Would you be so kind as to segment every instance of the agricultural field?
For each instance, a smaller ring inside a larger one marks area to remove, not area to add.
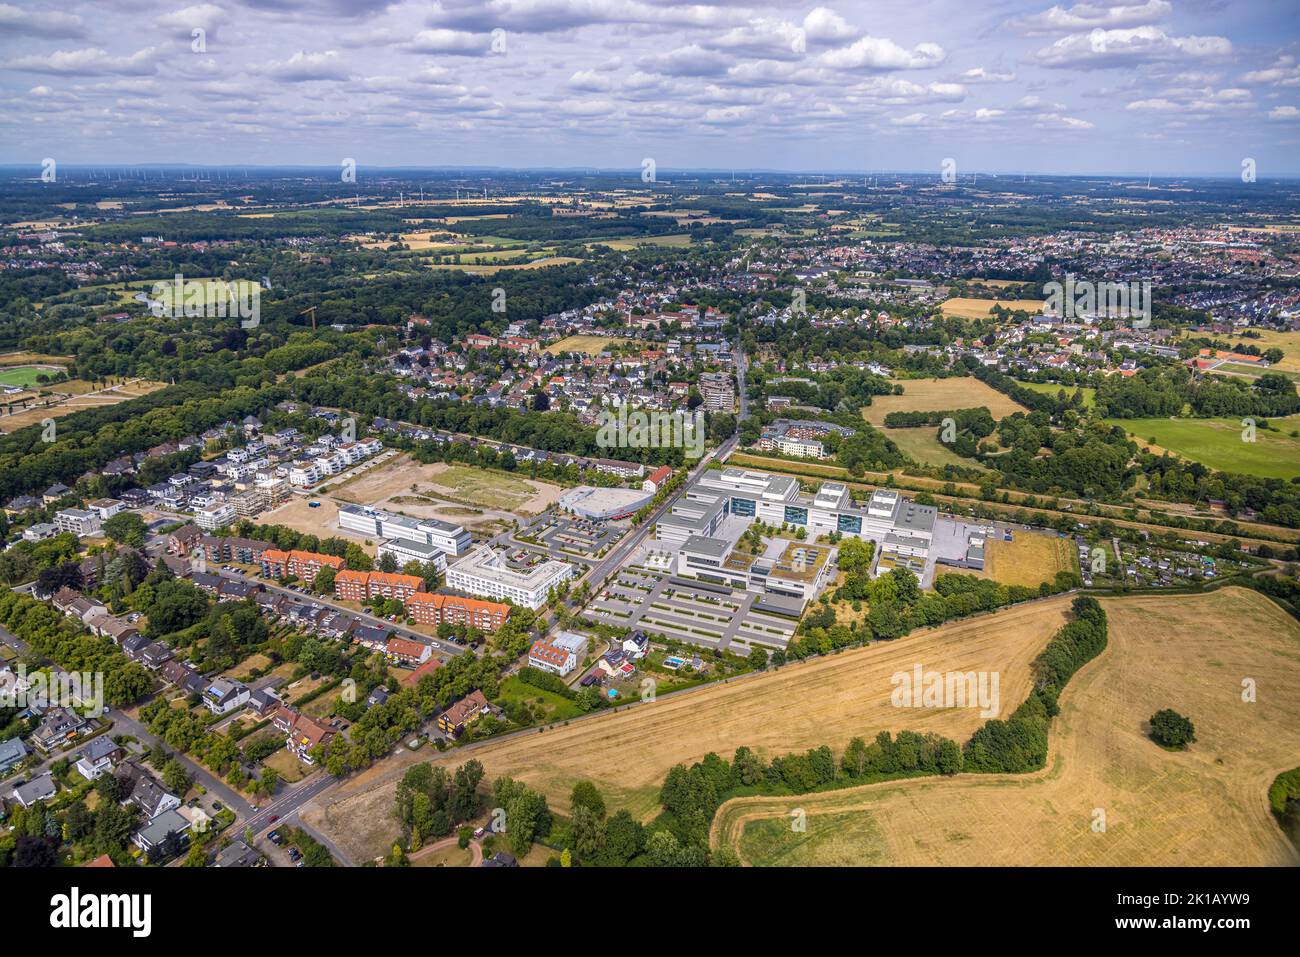
[[[1289,433],[1300,429],[1300,415],[1270,421],[1279,431],[1256,429],[1254,442],[1243,441],[1243,426],[1240,419],[1178,419],[1158,418],[1136,419],[1107,419],[1108,423],[1120,426],[1144,444],[1153,439],[1155,445],[1174,454],[1219,470],[1249,474],[1267,478],[1289,479],[1300,475],[1300,440]]]
[[[554,809],[565,811],[574,782],[589,778],[599,786],[613,809],[626,808],[644,820],[656,813],[656,795],[667,771],[676,763],[696,761],[712,750],[729,756],[742,743],[769,757],[826,743],[839,752],[853,736],[873,737],[880,730],[934,731],[964,741],[982,721],[976,709],[901,710],[890,704],[891,675],[921,662],[926,669],[993,671],[1001,673],[1001,700],[1006,711],[1025,698],[1032,684],[1029,664],[1065,620],[1070,598],[1063,596],[912,634],[908,637],[721,684],[709,685],[615,712],[605,712],[564,725],[477,746],[471,754],[486,765],[488,779],[509,774],[543,791]],[[398,777],[413,760],[390,760],[347,782],[305,815],[357,860],[370,859],[390,847],[394,828],[388,815]],[[436,764],[454,768],[472,755],[454,750],[433,759]]]
[[[739,798],[725,804],[714,822],[713,841],[733,844],[748,863],[1037,866],[1297,866],[1300,856],[1270,815],[1265,792],[1277,773],[1295,766],[1300,744],[1300,697],[1285,692],[1300,682],[1300,625],[1265,597],[1246,589],[1226,588],[1209,594],[1177,597],[1141,596],[1102,600],[1110,621],[1110,646],[1070,680],[1051,731],[1048,768],[1029,775],[968,775],[889,782],[795,798]],[[1147,719],[1165,706],[1191,717],[1198,740],[1184,752],[1168,752],[1149,740]],[[796,802],[809,815],[807,833],[791,835],[787,816]],[[1242,701],[1243,676],[1257,681],[1257,701]],[[1105,814],[1105,831],[1092,829],[1097,809]]]
[[[863,408],[863,417],[871,424],[881,428],[888,413],[898,411],[943,411],[986,406],[996,421],[1015,412],[1028,412],[1025,408],[1008,397],[972,377],[954,377],[950,378],[891,380],[903,387],[903,395],[875,396],[871,405]],[[889,430],[886,434],[891,436],[894,430]]]
[[[942,302],[941,307],[944,316],[962,319],[978,319],[987,317],[996,304],[1010,311],[1023,310],[1033,315],[1041,313],[1045,300],[1035,299],[984,299],[964,297],[955,297]]]
[[[558,355],[568,352],[580,352],[594,356],[605,350],[610,344],[628,341],[619,337],[588,335],[571,335],[547,347],[544,351],[553,355]]]
[[[986,566],[982,571],[973,573],[980,577],[993,580],[1002,584],[1035,587],[1044,581],[1051,582],[1059,571],[1078,572],[1077,550],[1072,539],[1060,537],[1054,534],[1016,531],[1011,542],[998,538],[988,538],[986,548]]]
[[[1225,340],[1235,347],[1254,345],[1262,351],[1275,347],[1282,349],[1285,354],[1284,358],[1272,368],[1300,373],[1300,331],[1287,332],[1271,330],[1251,330],[1258,333],[1258,337],[1226,337]]]

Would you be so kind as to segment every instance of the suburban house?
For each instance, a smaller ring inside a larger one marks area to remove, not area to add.
[[[468,725],[490,711],[490,707],[481,690],[475,690],[451,706],[438,717],[438,726],[441,731],[454,737],[459,737]]]
[[[180,798],[169,792],[147,772],[133,762],[127,762],[118,766],[114,775],[130,789],[129,795],[123,803],[133,804],[140,809],[146,818],[152,819],[165,812],[179,808],[181,804]]]
[[[22,807],[29,808],[39,801],[44,801],[53,797],[57,792],[57,786],[54,781],[51,772],[47,772],[31,781],[14,789],[13,796]]]
[[[40,724],[31,736],[32,745],[43,753],[49,754],[71,742],[84,733],[88,725],[87,721],[70,709],[62,708],[53,708],[46,713]]]
[[[409,665],[418,665],[429,659],[433,649],[430,644],[396,636],[388,637],[385,649],[385,654],[390,660]]]
[[[150,819],[148,824],[133,836],[133,842],[144,852],[163,844],[170,835],[182,835],[191,829],[191,822],[174,809],[169,809]]]
[[[102,735],[91,740],[78,754],[76,769],[85,779],[93,781],[104,774],[112,771],[115,762],[121,760],[124,752],[108,735]]]
[[[203,703],[214,715],[224,715],[232,712],[248,703],[250,692],[245,685],[227,678],[221,677],[212,682],[203,693]]]
[[[4,741],[0,741],[0,773],[6,773],[25,759],[30,752],[20,738],[15,737]]]

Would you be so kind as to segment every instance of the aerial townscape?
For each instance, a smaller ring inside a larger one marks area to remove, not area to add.
[[[356,868],[389,886],[280,874],[276,898],[409,894],[419,867],[623,869],[636,881],[661,868],[988,868],[988,893],[1039,893],[1033,867],[1079,867],[1110,875],[1088,918],[1119,927],[1169,907],[1176,928],[1249,927],[1252,911],[1226,878],[1199,904],[1165,879],[1130,898],[1122,870],[1300,866],[1300,67],[1297,11],[1260,1],[1257,22],[1188,0],[1109,6],[886,4],[869,18],[854,5],[454,0],[373,4],[116,3],[49,9],[19,0],[0,9],[6,136],[0,192],[0,865],[63,875],[53,888],[128,888],[107,869],[194,874],[130,884],[163,895],[201,886],[234,901],[218,869]]]

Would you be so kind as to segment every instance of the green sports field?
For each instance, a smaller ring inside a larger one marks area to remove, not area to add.
[[[1244,428],[1240,419],[1217,418],[1213,419],[1107,419],[1109,423],[1120,426],[1143,441],[1154,439],[1157,445],[1171,452],[1218,470],[1256,475],[1261,477],[1289,479],[1300,474],[1300,438],[1290,436],[1291,431],[1300,429],[1300,416],[1271,420],[1279,432],[1256,429],[1254,442],[1243,441]]]
[[[0,369],[0,386],[13,386],[23,388],[34,388],[37,384],[37,376],[41,374],[53,375],[57,370],[32,366],[19,366],[15,367]]]

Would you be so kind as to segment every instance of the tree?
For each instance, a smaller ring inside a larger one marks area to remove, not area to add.
[[[1192,720],[1170,709],[1163,709],[1154,714],[1150,720],[1152,738],[1163,747],[1176,750],[1184,750],[1188,744],[1196,741]]]
[[[581,781],[574,785],[571,796],[571,806],[574,811],[581,807],[590,810],[597,820],[603,820],[607,813],[604,799],[595,785],[589,781]]]
[[[102,530],[107,537],[116,542],[138,549],[144,548],[146,541],[146,525],[138,513],[132,512],[122,512],[112,516],[103,523]]]
[[[756,670],[762,670],[766,668],[768,664],[768,652],[761,647],[756,645],[751,650],[747,657],[750,667]]]

